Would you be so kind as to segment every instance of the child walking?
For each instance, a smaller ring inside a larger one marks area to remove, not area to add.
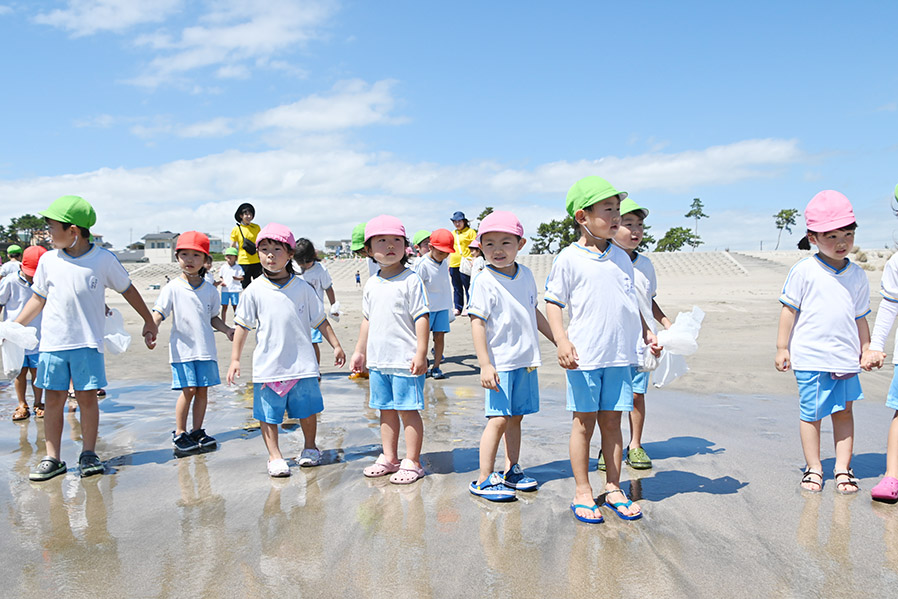
[[[310,240],[301,238],[296,241],[294,258],[300,269],[300,277],[312,286],[323,306],[324,297],[326,294],[331,307],[330,316],[336,316],[335,306],[336,300],[332,278],[329,272],[318,260],[317,253],[314,246]],[[311,336],[317,361],[320,365],[320,351],[318,346],[324,340],[319,329],[312,329]]]
[[[484,257],[478,240],[476,238],[469,246],[472,260],[471,275],[472,279],[486,267],[486,262]]]
[[[15,275],[19,272],[23,257],[23,251],[22,247],[16,244],[12,244],[7,249],[7,254],[9,261],[0,266],[0,277],[5,277],[9,275]]]
[[[426,474],[419,461],[423,438],[423,423],[419,412],[424,406],[423,390],[429,327],[429,311],[426,292],[420,276],[405,267],[408,242],[403,224],[395,217],[382,215],[368,222],[365,229],[365,250],[381,267],[377,275],[368,279],[363,290],[363,318],[356,347],[351,362],[352,371],[359,374],[367,367],[370,372],[370,408],[380,410],[380,424],[382,451],[375,463],[363,469],[366,477],[378,477],[390,474],[390,482],[397,484],[411,484]],[[400,420],[405,434],[406,456],[400,461],[398,455]]]
[[[620,207],[621,218],[620,225],[613,242],[627,253],[632,262],[634,270],[634,285],[641,316],[652,332],[656,332],[656,322],[660,322],[665,329],[671,328],[671,322],[655,301],[657,290],[657,279],[653,264],[647,257],[636,252],[644,237],[644,220],[648,215],[648,210],[638,205],[628,197],[622,200]],[[646,347],[641,335],[637,341],[637,365],[631,367],[633,394],[633,410],[629,413],[630,441],[625,454],[625,462],[634,469],[651,469],[652,463],[650,458],[642,447],[641,442],[646,414],[645,398],[651,373],[643,370]],[[599,453],[598,470],[605,470],[604,454]]]
[[[237,307],[239,303],[239,298],[243,288],[242,283],[244,275],[244,269],[237,263],[238,253],[237,248],[229,247],[224,249],[223,253],[227,262],[219,267],[221,312],[220,317],[223,322],[226,322],[226,318],[228,306],[233,306],[232,311],[236,314]]]
[[[854,244],[856,223],[852,207],[848,199],[838,191],[826,190],[815,195],[806,207],[807,242],[817,246],[818,253],[795,264],[787,276],[780,299],[782,306],[778,329],[775,365],[778,371],[794,370],[800,397],[800,437],[806,465],[800,484],[808,492],[822,491],[824,477],[820,456],[820,421],[827,416],[831,416],[836,457],[834,477],[838,493],[853,494],[860,488],[850,466],[853,449],[853,420],[852,403],[863,398],[859,377],[861,354],[869,349],[870,335],[866,316],[869,312],[869,283],[864,271],[849,261],[847,257]]]
[[[481,384],[485,390],[485,410],[488,420],[480,441],[480,470],[478,479],[470,484],[469,491],[491,501],[509,501],[515,499],[515,490],[534,491],[539,486],[535,479],[526,475],[519,465],[522,420],[524,415],[539,412],[539,388],[536,368],[541,365],[538,332],[553,340],[549,324],[537,307],[537,288],[531,270],[515,262],[518,252],[524,247],[523,227],[511,212],[494,211],[482,220],[478,233],[478,240],[490,265],[472,281],[468,312],[471,321],[473,341],[479,364]],[[500,472],[493,471],[499,442],[505,438],[505,469]]]
[[[220,384],[216,347],[213,329],[224,333],[233,341],[234,329],[227,327],[218,315],[218,294],[216,288],[205,280],[205,259],[209,254],[209,240],[207,236],[194,230],[180,234],[175,250],[175,255],[181,270],[181,275],[164,286],[153,308],[153,318],[157,326],[172,315],[172,325],[170,343],[170,356],[172,372],[172,390],[180,390],[175,409],[176,427],[172,434],[172,441],[176,455],[180,456],[196,450],[216,446],[216,440],[205,432],[203,425],[207,404],[209,387]],[[192,429],[188,433],[187,420],[192,404]]]
[[[148,348],[155,347],[157,328],[149,309],[130,280],[127,272],[112,253],[90,242],[90,229],[96,222],[96,214],[92,206],[80,196],[61,196],[39,215],[45,217],[54,249],[41,257],[34,276],[33,295],[15,321],[26,326],[42,312],[40,350],[37,371],[37,385],[45,390],[45,436],[47,455],[29,475],[30,480],[43,481],[67,472],[66,464],[59,459],[65,403],[71,380],[81,416],[82,452],[79,458],[81,477],[103,473],[104,466],[95,452],[99,417],[97,390],[106,386],[103,352],[105,316],[104,290],[108,287],[119,292],[144,321],[142,334]]]
[[[334,351],[335,366],[343,366],[345,354],[325,314],[323,306],[313,288],[294,274],[292,260],[296,244],[294,236],[286,226],[271,222],[260,230],[256,240],[264,276],[252,282],[245,290],[238,306],[235,322],[238,326],[235,333],[227,382],[232,385],[240,374],[240,357],[250,330],[256,328],[256,346],[253,353],[253,416],[260,421],[262,436],[268,452],[268,474],[273,477],[290,476],[290,469],[279,448],[278,427],[283,421],[285,410],[289,418],[298,418],[304,435],[304,448],[297,460],[300,466],[318,466],[321,460],[321,453],[316,444],[317,416],[324,408],[318,379],[319,369],[311,338],[312,329],[319,329]]]
[[[424,283],[430,312],[429,317],[429,326],[433,336],[433,366],[426,374],[438,381],[447,378],[440,368],[444,352],[445,336],[450,330],[449,312],[453,307],[452,286],[447,259],[454,249],[454,238],[451,232],[446,229],[436,229],[429,235],[429,251],[418,260],[413,269]]]
[[[33,294],[31,287],[39,259],[47,250],[40,246],[30,246],[24,251],[21,262],[9,262],[21,269],[16,273],[9,273],[0,280],[0,306],[5,307],[5,320],[14,321]],[[18,405],[12,417],[13,422],[30,418],[29,406],[26,399],[27,379],[30,373],[34,400],[33,405],[35,417],[42,418],[44,413],[44,406],[42,402],[43,390],[36,385],[36,371],[38,363],[38,348],[26,350],[22,369],[14,380],[14,386],[18,401]],[[40,338],[40,313],[29,325],[37,329],[38,338]]]
[[[606,457],[605,505],[626,521],[640,518],[642,514],[638,505],[629,500],[620,486],[622,449],[621,412],[631,412],[633,405],[631,365],[636,363],[637,339],[641,336],[654,353],[660,352],[654,335],[641,319],[633,285],[634,273],[632,262],[625,252],[611,243],[620,225],[620,202],[628,194],[618,191],[602,178],[591,176],[577,181],[567,193],[566,210],[576,221],[580,234],[579,241],[563,249],[553,263],[546,285],[546,313],[557,347],[559,364],[567,370],[567,409],[573,413],[570,447],[571,464],[576,484],[575,498],[570,507],[576,519],[588,523],[603,522],[588,479],[589,446],[597,420],[600,429],[602,452]],[[571,319],[566,332],[563,325],[563,310],[566,306]]]

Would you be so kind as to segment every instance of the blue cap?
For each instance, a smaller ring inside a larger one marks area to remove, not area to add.
[[[459,211],[456,211],[452,216],[450,220],[454,221],[463,220],[467,220],[463,212]]]

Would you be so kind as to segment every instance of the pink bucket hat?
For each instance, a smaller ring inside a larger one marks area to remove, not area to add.
[[[496,211],[491,213],[482,220],[479,227],[477,238],[479,243],[481,240],[481,236],[486,233],[497,232],[508,233],[519,237],[523,237],[523,227],[517,218],[513,213],[505,211]]]
[[[815,195],[808,204],[805,210],[805,217],[807,229],[816,233],[822,233],[839,229],[856,222],[855,216],[850,202],[843,194],[832,190],[824,190]]]
[[[263,227],[260,231],[256,238],[256,246],[264,239],[268,239],[284,243],[294,250],[296,245],[294,236],[287,226],[276,223],[270,223]]]
[[[387,215],[381,215],[367,222],[365,229],[365,239],[366,243],[372,237],[378,235],[397,235],[402,237],[406,237],[405,228],[399,219],[395,217]]]

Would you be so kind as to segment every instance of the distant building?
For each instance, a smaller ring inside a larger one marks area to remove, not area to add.
[[[214,254],[223,252],[224,246],[221,237],[207,233],[203,233],[206,234],[210,241],[210,253]]]
[[[108,249],[112,248],[112,244],[104,241],[103,235],[91,234],[92,242],[100,247]]]
[[[338,257],[350,255],[351,239],[344,239],[342,240],[325,240],[324,252],[325,254]]]
[[[159,264],[170,263],[175,261],[174,250],[179,234],[168,231],[148,234],[142,237],[144,248],[144,255],[150,263]]]

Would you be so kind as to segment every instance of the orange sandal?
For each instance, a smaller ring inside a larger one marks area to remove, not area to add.
[[[30,416],[30,412],[28,406],[18,405],[16,408],[12,418],[13,421],[19,421],[28,419]]]

